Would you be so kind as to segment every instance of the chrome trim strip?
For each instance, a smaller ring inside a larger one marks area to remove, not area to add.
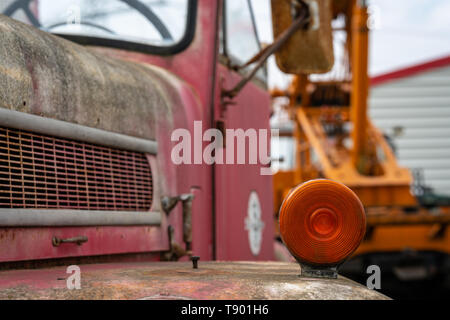
[[[162,215],[158,212],[136,212],[114,211],[100,211],[78,210],[68,210],[26,209],[0,209],[0,227],[38,227],[69,226],[120,226],[143,225],[161,225]]]
[[[126,150],[147,153],[157,155],[157,143],[158,142],[111,132],[63,121],[43,117],[21,112],[0,108],[0,124],[1,126],[30,131],[37,133],[64,138]]]

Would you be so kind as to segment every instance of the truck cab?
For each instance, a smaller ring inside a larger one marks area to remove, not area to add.
[[[227,95],[245,77],[248,67],[237,68],[261,50],[250,1],[171,0],[151,3],[133,0],[109,1],[101,6],[91,1],[69,1],[17,0],[1,2],[0,29],[0,88],[0,264],[2,268],[0,285],[6,297],[15,297],[17,280],[27,278],[25,290],[30,298],[52,297],[52,285],[63,288],[45,268],[74,264],[86,266],[87,278],[108,277],[109,270],[119,276],[132,269],[138,278],[149,272],[166,280],[153,292],[119,296],[130,298],[157,297],[161,288],[177,287],[179,291],[166,294],[178,298],[181,294],[177,268],[186,269],[187,262],[163,262],[199,257],[201,261],[269,261],[274,259],[273,185],[271,175],[260,174],[271,165],[266,161],[250,161],[254,152],[250,145],[252,131],[270,133],[270,98],[267,88],[267,74],[264,68],[234,96]],[[210,283],[217,283],[217,275],[224,274],[230,279],[239,279],[247,268],[255,275],[271,268],[283,270],[283,266],[259,264],[242,265],[242,274],[232,276],[230,272],[241,265],[221,265],[208,262],[203,267],[216,276]],[[225,138],[212,150],[207,148],[220,132]],[[247,151],[241,160],[236,147],[243,142]],[[258,140],[259,147],[268,149],[270,138]],[[368,297],[379,297],[377,293],[358,287]],[[344,279],[329,281],[343,281],[351,289],[359,286]],[[188,298],[216,297],[191,294]],[[290,263],[286,273],[291,274],[293,267]],[[105,294],[101,297],[114,298],[118,296]],[[196,291],[201,286],[191,281]],[[70,292],[68,298],[80,298]],[[133,289],[131,283],[123,292]],[[32,267],[39,270],[19,270]]]

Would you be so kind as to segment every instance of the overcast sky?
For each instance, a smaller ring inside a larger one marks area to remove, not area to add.
[[[376,75],[430,60],[450,55],[450,0],[370,0],[370,4],[374,13],[375,28],[370,35],[370,64],[369,71],[371,75]],[[272,35],[270,5],[270,0],[252,0],[253,5],[257,19],[258,31],[263,42],[272,42]],[[288,82],[288,78],[278,71],[272,58],[269,64],[269,81],[271,86],[284,87]]]

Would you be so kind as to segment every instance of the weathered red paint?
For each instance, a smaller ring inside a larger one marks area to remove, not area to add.
[[[273,205],[272,192],[272,177],[260,174],[261,164],[255,165],[244,164],[240,165],[234,164],[219,164],[215,166],[216,172],[216,209],[217,259],[222,260],[269,260],[273,259],[273,216],[270,209]],[[259,87],[254,83],[249,83],[234,100],[232,105],[224,106],[219,96],[220,90],[216,89],[215,118],[224,121],[226,129],[240,129],[246,130],[251,128],[256,130],[265,129],[270,132],[269,122],[270,114],[270,99],[267,91]],[[256,191],[260,200],[264,226],[262,240],[261,251],[259,255],[255,256],[251,253],[249,245],[248,234],[244,227],[244,222],[247,215],[247,207],[251,191]],[[217,86],[229,89],[236,85],[241,77],[220,64],[218,71],[220,82]]]
[[[64,258],[78,256],[86,256],[156,251],[164,251],[169,249],[167,237],[167,234],[160,231],[160,227],[135,227],[75,227],[53,228],[4,228],[0,229],[0,256],[3,262],[7,262],[25,260],[59,258]],[[61,238],[68,238],[75,237],[80,235],[87,236],[89,241],[81,245],[71,243],[67,244],[63,244],[57,247],[52,246],[52,238],[55,236]]]
[[[141,299],[145,300],[164,299],[246,299],[277,299],[282,300],[297,299],[378,299],[383,300],[388,298],[374,290],[369,290],[361,285],[342,277],[335,279],[316,279],[299,277],[300,267],[295,263],[267,262],[200,262],[198,269],[193,269],[190,262],[144,262],[140,263],[128,263],[85,265],[80,266],[80,290],[67,290],[67,278],[71,275],[66,273],[66,267],[35,270],[13,270],[0,272],[0,299]]]

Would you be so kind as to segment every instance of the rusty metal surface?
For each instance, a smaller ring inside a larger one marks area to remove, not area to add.
[[[147,139],[155,139],[155,124],[157,116],[171,118],[170,99],[164,92],[167,82],[161,71],[151,66],[109,58],[92,50],[44,32],[4,16],[0,14],[0,41],[2,45],[0,49],[0,107],[70,122],[114,132]]]
[[[297,263],[273,262],[198,262],[198,269],[193,269],[191,262],[161,262],[81,265],[81,290],[67,290],[66,279],[69,275],[65,273],[66,269],[62,267],[38,270],[17,270],[0,272],[0,299],[280,299],[284,300],[293,299],[388,299],[387,297],[342,277],[335,279],[316,279],[299,277],[300,270]]]

